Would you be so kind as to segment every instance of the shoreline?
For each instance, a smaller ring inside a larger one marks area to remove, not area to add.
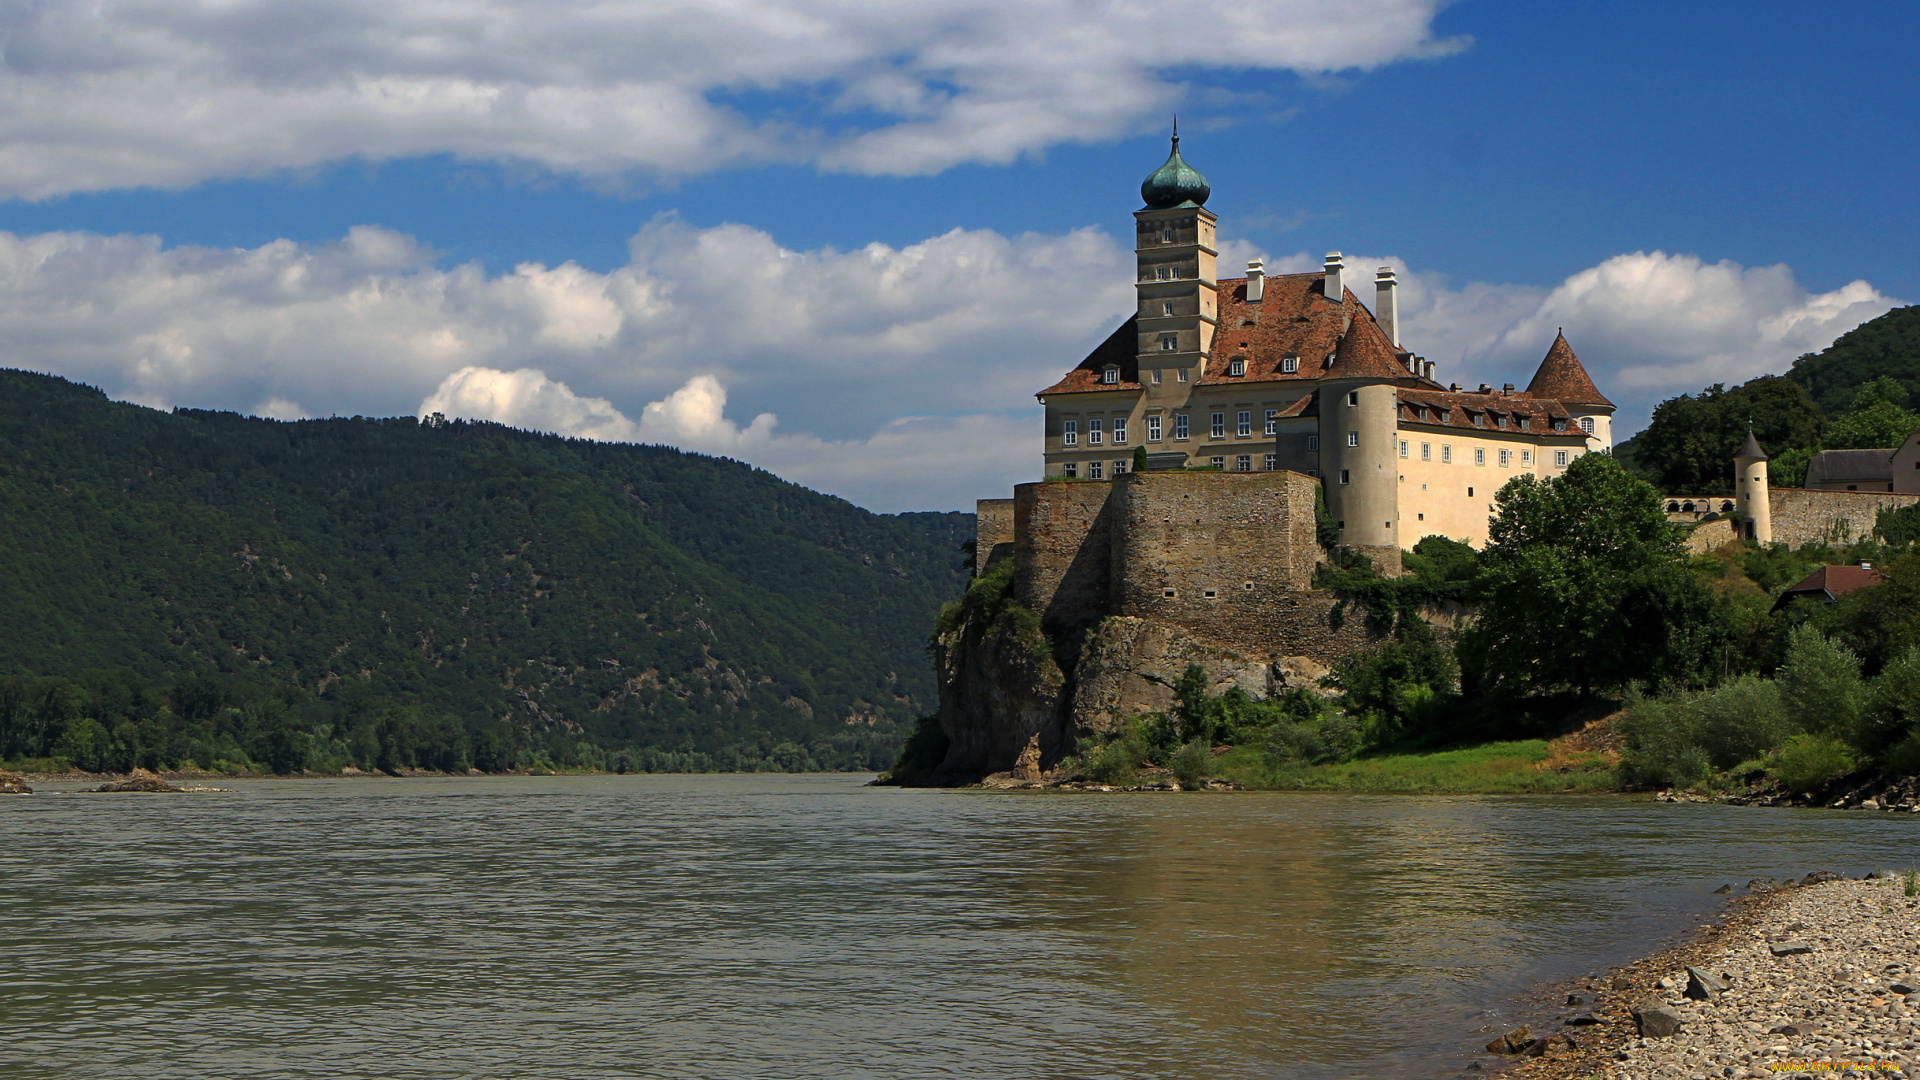
[[[1908,994],[1920,994],[1920,896],[1908,896],[1904,877],[1853,879],[1818,873],[1770,888],[1758,881],[1679,942],[1597,976],[1552,984],[1530,994],[1525,1011],[1548,1018],[1521,1040],[1508,1040],[1521,1054],[1493,1052],[1507,1034],[1489,1029],[1489,1051],[1466,1068],[1535,1080],[1574,1080],[1589,1077],[1634,1080],[1674,1077],[1757,1078],[1796,1072],[1841,1072],[1850,1061],[1861,1076],[1915,1076],[1920,1050]],[[1681,1022],[1672,1034],[1657,1035],[1667,1017]],[[1729,977],[1725,990],[1711,983],[1715,976]],[[1603,1022],[1576,1022],[1582,1012]],[[1708,977],[1700,986],[1689,967]]]

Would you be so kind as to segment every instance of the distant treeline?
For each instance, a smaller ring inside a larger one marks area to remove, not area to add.
[[[588,769],[615,772],[869,771],[885,767],[900,739],[891,731],[860,730],[797,742],[762,738],[748,744],[712,748],[607,745],[590,735],[562,730],[537,731],[503,720],[473,722],[426,706],[382,704],[365,692],[318,698],[283,685],[262,684],[194,674],[155,684],[125,672],[93,672],[71,677],[0,677],[0,758],[18,768],[77,769],[93,772],[200,770],[229,773],[337,773],[349,766],[370,772],[433,771],[443,772]]]

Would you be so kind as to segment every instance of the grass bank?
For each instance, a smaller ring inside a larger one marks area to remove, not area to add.
[[[1250,789],[1276,790],[1475,794],[1599,792],[1617,790],[1618,781],[1609,754],[1566,746],[1564,742],[1535,739],[1489,743],[1470,747],[1366,755],[1347,762],[1272,765],[1253,747],[1240,747],[1216,760],[1215,772]]]

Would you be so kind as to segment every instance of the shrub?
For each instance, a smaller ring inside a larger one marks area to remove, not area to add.
[[[939,723],[937,715],[930,714],[920,718],[884,779],[892,783],[914,783],[929,777],[944,760],[949,747],[949,737]]]
[[[1183,745],[1173,756],[1169,764],[1175,778],[1183,789],[1195,790],[1200,787],[1205,774],[1211,764],[1212,756],[1208,742],[1196,740]]]
[[[1780,692],[1789,716],[1807,731],[1850,740],[1858,736],[1866,694],[1859,656],[1807,625],[1794,628],[1789,638],[1786,659],[1777,675]]]
[[[1266,734],[1263,749],[1269,763],[1279,765],[1311,762],[1325,754],[1325,745],[1318,733],[1317,725],[1283,722],[1272,726]]]
[[[1141,725],[1136,722],[1109,741],[1098,747],[1086,760],[1085,771],[1091,778],[1101,783],[1120,783],[1132,778],[1137,772],[1141,763],[1147,758],[1147,748],[1142,737]]]
[[[1912,648],[1888,664],[1869,686],[1859,742],[1865,750],[1878,751],[1897,743],[1904,737],[1920,728],[1920,648]]]
[[[1777,684],[1748,675],[1734,680],[1715,691],[1695,697],[1685,708],[1692,714],[1691,734],[1714,768],[1726,769],[1746,760],[1760,758],[1800,731],[1788,716]]]
[[[1767,761],[1768,774],[1793,792],[1811,792],[1827,782],[1850,773],[1859,767],[1859,760],[1849,745],[1833,736],[1818,734],[1800,734],[1788,739]]]

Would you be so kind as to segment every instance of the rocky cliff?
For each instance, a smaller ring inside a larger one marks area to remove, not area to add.
[[[1379,637],[1362,613],[1330,591],[1299,593],[1296,604],[1315,628],[1310,655],[1282,654],[1247,643],[1227,644],[1168,623],[1130,616],[1107,616],[1067,634],[1046,632],[1039,617],[1014,600],[1012,560],[1000,560],[974,581],[964,599],[943,611],[931,645],[941,697],[937,719],[948,745],[941,764],[918,782],[943,785],[971,783],[998,772],[1032,780],[1073,752],[1077,742],[1109,736],[1132,718],[1172,707],[1176,680],[1194,663],[1208,672],[1213,695],[1236,687],[1261,700],[1297,686],[1314,687],[1336,657],[1377,644]]]

